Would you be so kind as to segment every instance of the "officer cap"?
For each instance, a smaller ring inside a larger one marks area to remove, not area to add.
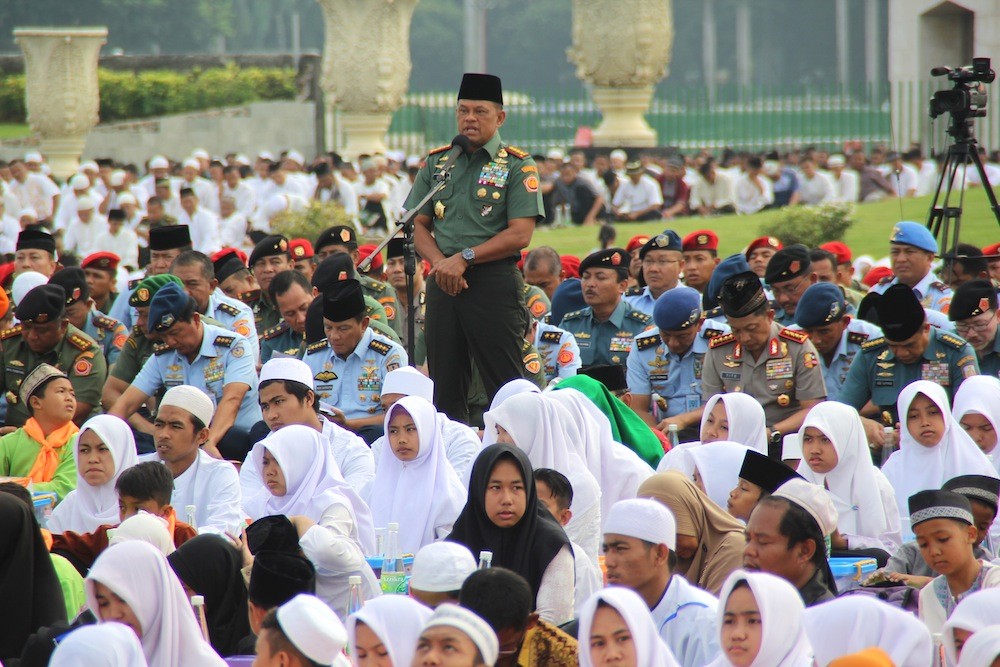
[[[656,300],[653,310],[653,319],[656,326],[661,330],[672,331],[687,329],[698,324],[702,314],[701,303],[701,295],[694,289],[683,285],[662,293]]]
[[[213,261],[214,273],[215,277],[220,283],[224,282],[227,278],[240,271],[248,268],[242,259],[234,252],[229,252]]]
[[[323,305],[323,318],[332,322],[343,322],[360,316],[365,313],[365,304],[363,292],[359,281],[355,279],[347,279],[338,282],[324,290]]]
[[[607,268],[616,270],[620,278],[624,279],[627,276],[630,260],[629,254],[623,249],[619,248],[610,248],[592,253],[583,259],[580,266],[580,271],[581,277],[588,269],[595,268]]]
[[[406,240],[402,237],[395,237],[390,240],[386,246],[386,260],[398,257],[405,257],[405,252]]]
[[[15,315],[19,321],[43,324],[61,319],[65,314],[66,293],[62,285],[50,284],[44,284],[36,287],[27,292],[17,305],[15,309]]]
[[[682,244],[680,236],[673,230],[668,229],[649,239],[642,247],[639,252],[639,257],[644,258],[647,253],[653,250],[670,250],[680,252],[682,249]]]
[[[81,268],[86,269],[88,268],[108,271],[113,274],[117,272],[120,258],[117,254],[105,251],[94,253],[87,256],[81,263]]]
[[[648,235],[641,234],[632,237],[626,246],[626,251],[630,253],[635,250],[644,246],[648,242],[650,238]]]
[[[149,317],[147,324],[147,332],[153,332],[162,333],[168,331],[185,313],[192,299],[181,286],[173,282],[168,282],[159,289],[153,297],[150,303]]]
[[[579,278],[579,267],[581,262],[580,258],[574,255],[560,255],[560,262],[567,278]]]
[[[746,258],[743,254],[737,253],[723,259],[716,267],[711,276],[703,298],[703,304],[706,309],[711,309],[717,307],[724,281],[730,277],[742,273],[751,271]]]
[[[808,248],[801,244],[794,244],[777,251],[770,259],[765,272],[765,280],[772,285],[776,283],[788,281],[809,273],[811,265]]]
[[[600,382],[612,393],[627,390],[627,386],[625,370],[622,365],[614,364],[612,365],[593,365],[586,368],[582,368],[578,370],[578,374],[588,376]]]
[[[720,304],[724,314],[728,317],[740,318],[750,315],[768,302],[758,276],[750,270],[727,278],[723,283],[719,297]]]
[[[998,306],[997,292],[989,280],[977,279],[965,283],[958,287],[953,295],[948,315],[952,321],[961,321],[992,310],[996,310]]]
[[[108,215],[108,221],[125,221],[126,217],[125,213],[122,209],[118,208],[114,208],[109,210]]]
[[[846,313],[846,304],[843,291],[836,284],[827,282],[819,282],[810,286],[805,292],[800,300],[795,312],[795,322],[801,328],[806,329],[823,326],[841,320]]]
[[[338,282],[352,278],[356,275],[354,263],[349,255],[342,253],[338,253],[325,258],[316,268],[312,277],[311,283],[319,292],[324,293]]]
[[[257,261],[265,257],[278,256],[288,256],[288,252],[289,246],[288,241],[284,236],[278,235],[269,235],[256,244],[248,260],[248,265],[252,268]]]
[[[366,244],[358,247],[359,256],[358,261],[359,265],[373,253],[377,246],[373,244]],[[386,247],[387,253],[395,251],[397,255],[388,255],[388,259],[397,256],[403,256],[403,250],[399,247],[401,243],[396,243],[394,238]],[[373,257],[369,270],[380,270],[384,265],[381,252]]]
[[[875,300],[875,307],[883,333],[888,340],[894,342],[905,341],[914,335],[923,325],[925,321],[925,313],[921,304],[911,289],[903,284],[897,284],[888,288],[879,299]]]
[[[67,378],[66,374],[50,364],[44,363],[40,363],[25,377],[19,388],[18,394],[22,404],[27,404],[30,398],[43,384],[52,379],[58,377]]]
[[[345,225],[337,225],[329,228],[323,231],[318,237],[315,244],[315,249],[321,252],[326,246],[335,245],[344,246],[353,251],[358,249],[358,242],[356,232],[352,227]]]
[[[56,252],[56,244],[54,238],[47,232],[39,228],[29,228],[20,232],[16,243],[16,250],[37,249],[43,250],[48,252],[54,256]]]
[[[983,255],[987,257],[996,256],[1000,255],[1000,243],[995,243],[989,245],[982,248]]]
[[[833,241],[822,244],[818,247],[829,252],[835,256],[838,265],[851,263],[852,259],[852,252],[849,246],[840,241]]]
[[[754,251],[761,248],[769,248],[776,251],[781,250],[784,246],[778,238],[771,236],[765,236],[752,240],[744,252],[745,257],[749,258],[750,254]]]
[[[182,286],[181,280],[172,274],[160,274],[162,275],[151,276],[140,281],[130,296],[128,302],[131,307],[149,307],[153,298],[160,289],[166,284],[171,283]]]
[[[911,221],[902,221],[895,224],[890,237],[890,243],[900,245],[910,245],[922,250],[936,254],[939,248],[938,244],[934,236],[927,227],[920,223]]]
[[[748,449],[745,454],[744,460],[738,476],[743,479],[760,487],[768,493],[773,493],[782,485],[791,479],[802,477],[797,472],[779,460],[773,459],[754,450]]]
[[[49,280],[49,284],[55,285],[59,285],[64,289],[66,296],[66,305],[71,305],[79,301],[88,299],[90,295],[90,291],[86,281],[86,275],[82,268],[76,267],[66,267],[55,272]]]
[[[457,97],[458,100],[488,101],[503,105],[502,84],[500,78],[494,75],[478,73],[464,73]]]
[[[150,229],[149,247],[151,251],[159,251],[186,248],[192,246],[189,225],[167,225]]]
[[[710,230],[699,230],[686,235],[682,242],[682,250],[687,251],[708,250],[717,251],[719,240],[717,234]]]
[[[295,261],[305,260],[314,257],[314,252],[312,244],[308,239],[301,238],[297,238],[289,241],[288,247],[291,258]]]

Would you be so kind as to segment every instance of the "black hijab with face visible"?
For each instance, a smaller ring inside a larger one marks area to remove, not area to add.
[[[570,541],[562,527],[537,498],[533,470],[525,452],[509,444],[494,444],[483,449],[475,460],[472,468],[467,502],[447,539],[465,545],[478,557],[480,551],[485,550],[493,552],[492,565],[509,569],[523,576],[529,583],[537,597],[543,574],[560,549],[570,546]],[[526,504],[524,514],[516,525],[506,528],[499,527],[490,519],[485,506],[485,498],[490,477],[494,469],[501,461],[511,462],[519,469],[525,484]]]

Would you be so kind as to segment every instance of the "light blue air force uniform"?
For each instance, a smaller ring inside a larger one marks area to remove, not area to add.
[[[565,378],[575,376],[582,365],[579,347],[573,334],[556,326],[542,322],[538,322],[536,330],[534,344],[537,350],[542,357],[544,365],[543,369],[546,383],[550,382],[556,378]]]
[[[953,294],[950,288],[936,278],[932,271],[929,271],[912,289],[924,308],[936,311],[947,315]],[[870,290],[879,294],[883,293],[890,287],[899,283],[898,277],[887,278],[883,279]]]
[[[260,346],[252,309],[246,304],[236,299],[227,296],[217,287],[210,295],[206,315],[223,324],[226,329],[233,331],[247,338],[251,349],[254,353],[255,361],[259,361]]]
[[[380,400],[384,378],[387,373],[408,363],[406,352],[400,345],[370,329],[366,329],[354,351],[343,360],[333,350],[326,339],[308,346],[303,359],[313,373],[315,390],[320,400],[343,411],[347,419],[357,419],[383,413]]]
[[[837,401],[851,364],[865,342],[882,337],[883,333],[879,327],[867,321],[855,319],[851,319],[841,338],[828,366],[823,355],[817,354],[823,373],[824,380],[827,390],[827,400]],[[793,325],[791,329],[799,329],[798,325]]]
[[[212,398],[217,407],[221,399],[225,385],[241,382],[249,387],[243,398],[234,424],[236,428],[247,430],[262,419],[257,390],[258,380],[253,352],[247,339],[239,334],[211,324],[204,324],[204,336],[197,356],[192,363],[182,354],[161,344],[155,346],[153,354],[145,363],[132,384],[148,396],[154,396],[161,387],[169,388],[181,385],[189,385],[199,388]]]

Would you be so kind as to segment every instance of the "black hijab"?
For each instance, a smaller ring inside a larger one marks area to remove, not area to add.
[[[6,493],[0,493],[0,602],[0,660],[6,661],[19,658],[30,635],[44,626],[67,622],[65,605],[62,589],[33,511],[21,499]]]
[[[493,551],[492,565],[512,570],[525,578],[537,597],[543,574],[560,549],[570,545],[569,539],[561,526],[537,498],[533,470],[526,454],[515,446],[504,444],[494,444],[483,449],[475,460],[472,469],[467,503],[456,520],[452,531],[447,539],[465,545],[476,555],[483,550]],[[492,471],[500,461],[510,461],[519,468],[526,486],[526,502],[525,513],[517,524],[508,528],[500,528],[488,517],[485,506],[485,495]]]
[[[250,633],[247,609],[247,593],[241,572],[242,554],[219,535],[205,534],[189,540],[167,557],[168,562],[181,581],[198,594],[205,596],[205,608],[211,645],[222,657],[236,655],[238,642]]]

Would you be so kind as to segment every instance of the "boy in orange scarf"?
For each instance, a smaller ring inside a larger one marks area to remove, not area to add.
[[[24,483],[32,482],[34,492],[54,492],[60,502],[76,486],[77,472],[72,447],[67,445],[79,430],[72,420],[76,409],[76,400],[72,384],[65,374],[50,364],[41,363],[28,374],[19,386],[19,398],[27,408],[31,416],[21,428],[0,438],[0,476],[24,478]]]

